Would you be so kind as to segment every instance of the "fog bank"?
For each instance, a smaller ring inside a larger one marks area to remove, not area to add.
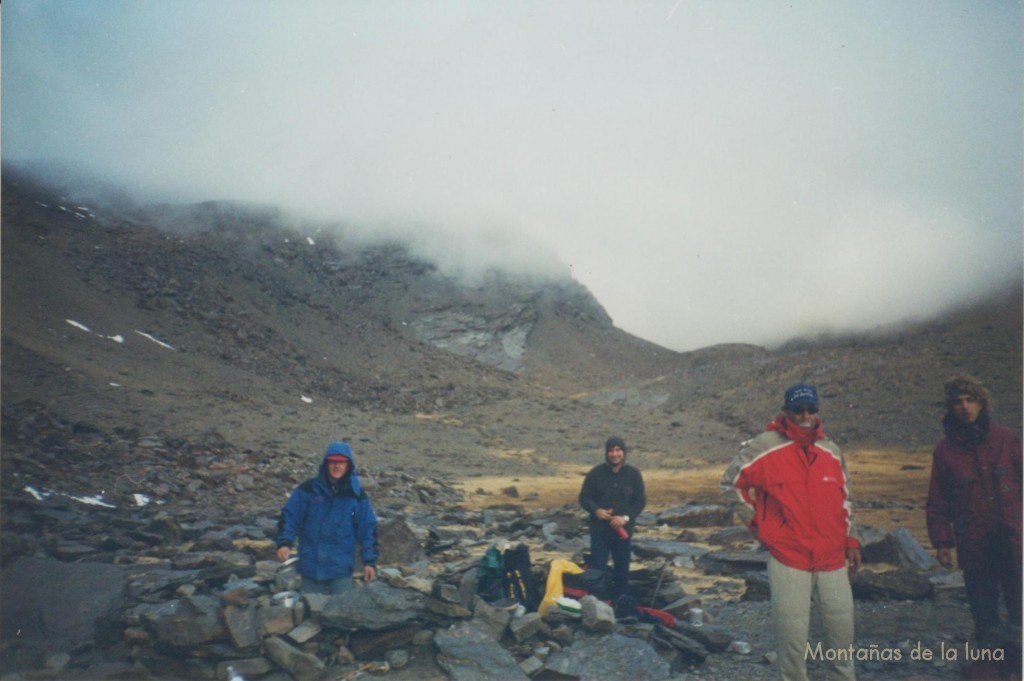
[[[188,201],[224,199],[264,202],[318,218],[338,220],[376,236],[404,238],[458,272],[493,263],[545,273],[566,271],[590,289],[624,330],[679,351],[727,341],[769,344],[810,332],[865,328],[928,315],[1019,279],[1022,267],[1022,4],[934,2],[930,0],[845,2],[401,2],[361,3],[251,1],[10,0],[3,5],[3,153],[5,160],[51,160],[79,164],[149,199]]]

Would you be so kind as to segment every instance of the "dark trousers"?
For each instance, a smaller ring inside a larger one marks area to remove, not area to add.
[[[1000,590],[1007,609],[1008,623],[1019,627],[1021,622],[1022,575],[1020,562],[1015,553],[1008,530],[1000,528],[975,544],[958,547],[958,558],[963,571],[967,595],[975,627],[975,637],[982,640],[999,633],[1001,629],[998,616]]]
[[[337,595],[344,593],[353,588],[353,579],[351,575],[327,580],[316,580],[302,575],[301,585],[300,589],[302,594],[314,594]]]
[[[615,602],[619,597],[628,593],[628,580],[630,567],[631,549],[631,538],[622,539],[611,529],[591,530],[590,539],[590,558],[587,565],[594,569],[607,571],[609,554],[613,560],[612,602]]]

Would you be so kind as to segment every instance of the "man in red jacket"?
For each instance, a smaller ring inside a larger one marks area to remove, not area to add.
[[[807,681],[806,660],[817,647],[808,643],[810,611],[812,594],[820,607],[825,639],[821,646],[829,681],[854,680],[854,608],[849,576],[860,568],[861,558],[849,501],[848,475],[840,449],[822,431],[817,389],[809,384],[795,384],[785,391],[783,412],[768,425],[766,432],[747,442],[725,472],[721,487],[738,493],[742,501],[754,511],[747,527],[769,552],[768,571],[773,629],[775,633],[780,677],[785,680]]]
[[[981,643],[994,642],[1008,632],[1000,631],[998,610],[1000,588],[1007,609],[1008,621],[1019,629],[1021,624],[1022,546],[1022,442],[1015,432],[991,421],[989,410],[990,397],[986,388],[974,377],[962,375],[950,379],[945,386],[947,412],[943,419],[944,438],[935,449],[926,512],[929,536],[942,566],[952,567],[952,549],[956,547],[974,623],[976,639]]]

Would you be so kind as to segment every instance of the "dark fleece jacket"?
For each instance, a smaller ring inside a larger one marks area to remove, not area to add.
[[[628,533],[632,535],[637,518],[645,508],[646,502],[644,481],[639,469],[625,463],[619,471],[615,472],[606,460],[589,471],[583,483],[579,496],[579,503],[589,514],[588,522],[591,532],[610,529],[609,524],[593,515],[598,508],[611,508],[613,515],[628,515],[630,519],[626,527]]]

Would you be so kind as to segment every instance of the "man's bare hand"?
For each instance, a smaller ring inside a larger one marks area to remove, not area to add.
[[[846,557],[848,564],[848,571],[851,576],[858,572],[862,563],[862,558],[859,548],[846,548]]]
[[[610,521],[612,517],[612,509],[606,509],[600,508],[595,511],[595,516],[599,519],[603,521]]]
[[[286,561],[291,555],[291,548],[287,546],[280,546],[277,551],[277,555],[278,559],[282,562]]]
[[[952,569],[953,566],[952,549],[948,548],[941,548],[937,550],[936,557],[941,566],[948,569]]]

